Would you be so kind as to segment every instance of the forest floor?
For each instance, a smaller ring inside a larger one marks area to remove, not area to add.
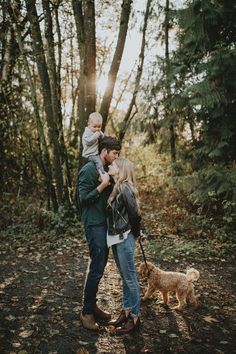
[[[81,226],[74,225],[59,236],[54,232],[35,231],[31,225],[24,235],[19,216],[8,228],[8,233],[4,230],[0,239],[0,354],[48,353],[52,354],[119,353],[236,353],[236,276],[234,256],[227,241],[219,242],[215,235],[214,227],[210,219],[204,220],[193,211],[185,198],[171,189],[163,196],[143,190],[141,194],[143,205],[143,217],[148,238],[143,245],[148,259],[157,264],[164,270],[185,271],[188,266],[193,266],[200,271],[200,278],[195,285],[195,290],[199,298],[200,304],[198,308],[189,307],[181,311],[172,309],[177,303],[173,294],[169,306],[162,306],[160,296],[157,292],[152,299],[141,305],[141,328],[135,334],[120,337],[112,336],[105,323],[100,323],[101,327],[98,333],[90,332],[82,327],[79,316],[81,310],[83,289],[89,257]],[[121,309],[121,285],[111,253],[99,290],[98,303],[111,312],[114,319]],[[136,262],[142,260],[141,250],[137,247]],[[146,279],[140,279],[142,293],[146,286]]]

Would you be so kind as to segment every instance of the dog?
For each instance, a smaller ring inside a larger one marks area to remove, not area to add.
[[[175,291],[178,302],[178,306],[175,307],[175,309],[182,310],[187,304],[188,299],[196,306],[198,305],[198,301],[196,295],[195,297],[193,282],[198,280],[200,275],[199,271],[193,268],[187,270],[186,274],[177,272],[164,271],[157,267],[151,262],[147,262],[148,269],[147,269],[145,262],[141,262],[138,266],[138,274],[143,277],[148,277],[148,288],[147,289],[144,296],[141,299],[145,301],[150,298],[153,293],[158,289],[161,293],[163,298],[163,302],[166,306],[168,303],[168,292]],[[150,272],[148,276],[148,270]]]

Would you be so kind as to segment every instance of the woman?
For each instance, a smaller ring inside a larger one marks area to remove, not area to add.
[[[139,315],[140,299],[140,291],[136,273],[134,260],[135,240],[140,237],[140,222],[141,218],[138,211],[137,195],[133,165],[128,159],[117,158],[109,167],[108,173],[114,180],[115,184],[112,192],[108,200],[108,231],[107,240],[108,246],[112,246],[114,258],[122,279],[123,291],[123,309],[120,315],[116,321],[110,321],[109,324],[116,326],[116,335],[124,334],[132,332],[139,327],[140,323]]]

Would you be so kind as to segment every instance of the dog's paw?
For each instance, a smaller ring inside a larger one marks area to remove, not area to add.
[[[174,307],[173,306],[173,310],[181,311],[185,309],[186,307],[186,305],[181,305],[183,306],[178,305]]]

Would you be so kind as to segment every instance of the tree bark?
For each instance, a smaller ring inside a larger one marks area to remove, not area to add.
[[[32,41],[32,45],[34,53],[37,66],[42,89],[43,100],[47,123],[48,127],[48,131],[50,143],[52,148],[53,168],[53,172],[56,183],[56,187],[58,200],[59,204],[63,202],[63,182],[62,169],[60,157],[59,132],[57,127],[57,123],[54,119],[54,116],[52,106],[52,96],[49,77],[45,58],[44,51],[40,29],[39,25],[37,12],[35,4],[35,0],[27,0],[26,2],[27,14],[30,22],[30,26]]]
[[[14,66],[16,61],[16,57],[14,47],[15,41],[13,29],[9,25],[7,18],[7,3],[3,2],[1,9],[2,22],[1,23],[1,56],[2,60],[0,62],[0,123],[0,163],[0,193],[1,195],[6,184],[6,170],[7,172],[6,163],[6,148],[7,144],[6,140],[7,136],[7,128],[10,124],[6,124],[6,120],[8,120],[8,114],[10,103],[8,98],[11,84],[12,80],[12,70]]]
[[[165,15],[165,51],[166,73],[166,100],[167,98],[166,107],[166,119],[170,121],[169,129],[170,137],[170,146],[171,160],[173,164],[176,160],[176,156],[175,137],[175,131],[173,121],[173,117],[169,107],[169,101],[171,96],[171,92],[169,80],[170,65],[169,52],[169,30],[170,26],[169,13],[170,9],[169,8],[169,0],[166,0]]]
[[[85,82],[85,118],[87,122],[89,114],[95,111],[96,99],[96,46],[95,23],[95,7],[94,0],[84,0],[84,26],[85,32],[84,30],[85,36],[85,59],[84,57],[85,62],[84,66]]]
[[[129,19],[131,8],[132,0],[123,0],[121,14],[119,31],[117,43],[115,51],[111,65],[108,75],[107,87],[106,88],[101,105],[100,112],[103,117],[103,130],[105,129],[107,121],[110,105],[113,95],[116,80],[121,61],[127,34]]]
[[[84,73],[85,61],[85,42],[84,19],[82,5],[82,0],[72,0],[72,5],[75,19],[77,39],[78,42],[80,61],[79,88],[78,109],[79,117],[76,121],[74,139],[72,146],[76,147],[78,143],[78,139],[79,135],[80,137],[79,155],[78,153],[79,160],[79,166],[82,166],[82,135],[85,128],[86,123],[85,112],[85,77]]]
[[[62,45],[61,30],[59,20],[59,16],[58,9],[60,4],[60,0],[58,0],[57,4],[54,5],[55,15],[56,25],[56,29],[58,40],[58,45],[57,43],[58,51],[58,59],[57,72],[58,90],[59,97],[61,98],[61,75],[62,57]]]

